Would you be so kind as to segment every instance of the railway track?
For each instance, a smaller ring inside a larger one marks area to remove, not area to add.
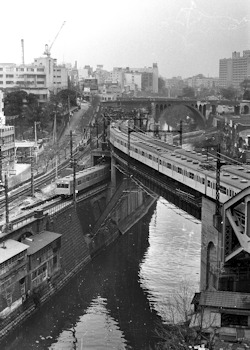
[[[23,183],[21,183],[17,188],[9,189],[8,195],[9,204],[13,202],[17,199],[21,199],[22,197],[26,197],[31,194],[31,180],[30,180]],[[55,178],[55,167],[48,172],[36,178],[34,178],[34,190],[39,189],[44,186],[52,182]],[[79,152],[76,148],[73,152],[73,157],[78,161],[86,155],[89,151],[88,147],[83,151],[85,152]],[[70,159],[68,159],[63,162],[59,164],[57,169],[58,173],[69,166],[70,162]],[[4,208],[5,206],[5,199],[4,190],[0,196],[0,210]],[[12,210],[14,209],[13,207]]]

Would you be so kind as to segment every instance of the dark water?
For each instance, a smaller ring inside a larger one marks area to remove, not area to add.
[[[20,327],[6,338],[0,346],[0,350],[55,349],[60,350],[81,349],[131,349],[140,350],[154,348],[156,341],[155,328],[157,322],[163,322],[167,317],[165,305],[168,297],[178,286],[179,282],[188,276],[193,282],[194,288],[198,289],[200,252],[200,224],[195,223],[180,215],[180,211],[161,198],[143,219],[105,251],[98,256],[81,272],[71,280],[67,286]]]

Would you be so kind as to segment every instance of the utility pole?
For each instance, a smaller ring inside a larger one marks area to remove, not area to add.
[[[73,159],[73,202],[76,207],[76,159]]]
[[[96,127],[96,131],[97,143],[97,150],[99,148],[98,137],[99,136],[98,133],[98,124],[96,121],[94,125]]]
[[[70,165],[72,169],[73,166],[73,134],[71,129],[70,131]]]
[[[69,125],[70,123],[70,99],[68,94],[68,113],[69,115],[68,120]]]
[[[216,175],[216,212],[215,214],[219,216],[220,214],[220,177],[221,161],[220,144],[218,144],[217,147],[217,158]]]
[[[8,189],[8,177],[6,172],[5,174],[5,182],[4,186],[5,194],[5,203],[6,219],[6,227],[8,231],[9,225],[9,206]]]
[[[2,178],[2,146],[0,146],[0,182],[1,184],[3,179]]]
[[[31,196],[34,197],[34,152],[32,148],[31,155]]]

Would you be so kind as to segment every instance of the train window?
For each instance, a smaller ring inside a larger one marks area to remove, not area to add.
[[[153,155],[149,154],[149,159],[152,160],[152,156]]]
[[[222,186],[220,186],[220,192],[224,194],[228,193],[227,192],[227,191],[226,187]]]
[[[205,184],[205,179],[203,178],[201,178],[201,183],[204,184]]]
[[[162,161],[160,159],[159,162],[160,166],[162,163]]]
[[[136,148],[135,147],[135,152],[138,153],[138,149]]]
[[[194,174],[190,172],[189,173],[189,178],[194,179]]]
[[[208,187],[212,187],[211,181],[209,179],[208,182]]]
[[[78,180],[77,184],[80,185],[81,184],[81,180]]]
[[[178,173],[182,174],[182,170],[179,166],[177,170],[178,172]]]
[[[172,167],[171,163],[167,163],[167,168],[172,169]],[[175,170],[175,169],[174,168],[174,170]]]
[[[143,157],[145,153],[143,152],[145,151],[142,151],[142,155]]]

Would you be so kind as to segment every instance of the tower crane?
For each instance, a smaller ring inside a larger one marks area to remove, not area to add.
[[[59,30],[50,46],[49,47],[46,43],[45,48],[44,56],[45,54],[48,57],[50,57],[51,53],[51,49],[54,43],[57,38],[63,27],[66,22],[67,21],[64,21]]]

